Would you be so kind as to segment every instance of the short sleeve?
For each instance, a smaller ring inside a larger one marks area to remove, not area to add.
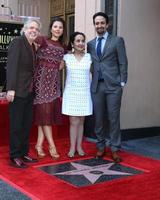
[[[46,38],[47,37],[42,36],[38,36],[35,41],[35,43],[39,46],[37,47],[41,47],[47,45]]]
[[[92,62],[92,61],[90,53],[87,53],[88,60],[91,64]]]
[[[65,54],[63,57],[63,59],[66,63],[68,59],[68,54]]]

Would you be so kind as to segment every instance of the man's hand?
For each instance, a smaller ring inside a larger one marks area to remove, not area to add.
[[[124,87],[125,86],[125,82],[121,82],[121,87]]]
[[[15,91],[11,90],[9,91],[7,91],[6,100],[7,98],[8,102],[13,102],[14,101]]]

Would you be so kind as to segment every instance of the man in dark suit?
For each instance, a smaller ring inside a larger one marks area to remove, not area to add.
[[[14,39],[9,46],[7,64],[7,99],[9,102],[10,129],[10,161],[12,166],[20,168],[27,168],[26,162],[32,163],[37,161],[36,159],[32,158],[28,155],[29,149],[29,134],[32,124],[32,117],[33,95],[33,71],[35,62],[35,50],[33,42],[37,37],[39,33],[40,27],[40,23],[35,20],[28,20],[24,25],[22,31],[22,35]]]
[[[96,158],[100,158],[105,155],[106,137],[105,123],[108,122],[109,132],[109,140],[110,146],[112,153],[112,158],[116,163],[123,161],[118,153],[121,145],[120,122],[120,112],[122,93],[123,88],[127,81],[127,59],[125,47],[123,38],[110,35],[107,31],[108,25],[108,17],[104,12],[99,12],[93,15],[93,21],[97,35],[97,37],[89,42],[87,46],[88,51],[91,55],[93,63],[93,74],[91,88],[92,97],[94,109],[95,121],[95,133],[97,137],[97,150]]]

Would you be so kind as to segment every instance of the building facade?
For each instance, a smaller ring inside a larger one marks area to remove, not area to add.
[[[12,9],[14,15],[23,15],[36,16],[40,17],[43,25],[42,31],[45,35],[48,31],[48,26],[50,19],[54,16],[61,16],[66,20],[69,34],[75,30],[84,32],[87,37],[87,41],[95,37],[95,33],[92,21],[92,17],[95,12],[100,11],[109,12],[113,34],[121,35],[125,40],[129,64],[128,69],[128,82],[124,90],[121,113],[121,125],[122,129],[142,128],[151,127],[160,127],[160,111],[159,107],[160,103],[160,89],[159,82],[160,66],[159,61],[160,43],[159,36],[160,28],[159,24],[160,14],[160,0],[133,0],[58,0],[0,0],[0,5],[4,4]],[[0,7],[0,14],[10,14],[10,9]]]

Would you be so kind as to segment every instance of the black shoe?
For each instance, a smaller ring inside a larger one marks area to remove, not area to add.
[[[12,159],[11,160],[10,165],[17,168],[27,168],[28,166],[19,158],[14,158]]]
[[[22,157],[23,162],[31,163],[35,163],[39,161],[38,160],[29,156],[30,155],[26,155]]]

